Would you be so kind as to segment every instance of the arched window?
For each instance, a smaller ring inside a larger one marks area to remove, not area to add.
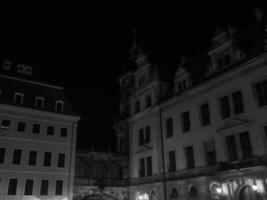
[[[174,189],[176,188],[172,189],[171,195],[171,199],[178,199],[178,193],[176,189]]]
[[[191,186],[189,193],[189,196],[192,197],[197,197],[197,190],[195,186]]]
[[[43,108],[44,104],[44,98],[39,96],[37,97],[35,97],[35,107],[38,108]]]
[[[57,112],[63,112],[64,106],[64,102],[62,100],[58,100],[56,101],[55,110]]]
[[[18,104],[19,105],[23,104],[23,100],[24,94],[20,93],[15,93],[14,96],[14,104]]]

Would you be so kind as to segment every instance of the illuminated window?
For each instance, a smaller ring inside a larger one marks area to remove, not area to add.
[[[11,124],[10,120],[2,120],[1,128],[4,130],[8,130],[10,127],[10,122]]]

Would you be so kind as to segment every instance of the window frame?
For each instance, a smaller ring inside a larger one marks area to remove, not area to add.
[[[44,97],[40,96],[36,96],[35,98],[35,102],[34,107],[37,108],[43,108],[44,106],[44,101],[45,101]],[[38,102],[40,99],[41,103],[41,106],[38,106]]]
[[[16,92],[15,91],[14,96],[13,104],[18,105],[22,105],[24,101],[24,94],[20,92]],[[18,102],[17,97],[20,96],[21,98],[21,100],[18,104],[17,100]]]
[[[61,112],[61,114],[64,110],[64,101],[60,100],[56,100],[55,103],[55,111],[57,112]],[[58,109],[58,106],[61,105],[61,109]]]

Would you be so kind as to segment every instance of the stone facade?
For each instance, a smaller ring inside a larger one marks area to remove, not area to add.
[[[128,138],[129,148],[129,195],[131,200],[164,199],[266,199],[267,189],[267,167],[267,119],[267,54],[263,47],[266,40],[264,34],[266,22],[265,17],[259,17],[248,29],[252,27],[258,32],[244,30],[247,34],[241,39],[237,37],[243,34],[231,26],[224,28],[218,28],[212,40],[212,46],[207,54],[211,58],[206,67],[206,72],[197,76],[198,80],[193,80],[189,70],[193,68],[192,63],[183,57],[177,70],[173,83],[168,83],[160,79],[160,72],[156,66],[152,65],[143,51],[135,43],[132,57],[136,64],[136,70],[128,73],[120,78],[121,92],[121,103],[120,107],[121,117],[116,124],[118,136]],[[241,45],[247,38],[252,39],[251,44],[257,44],[255,48],[251,46]],[[264,37],[257,37],[253,34],[259,35]],[[118,124],[127,124],[122,127]],[[124,110],[128,111],[126,116]]]

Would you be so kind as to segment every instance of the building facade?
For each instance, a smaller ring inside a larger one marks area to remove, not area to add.
[[[46,199],[71,200],[72,198],[76,141],[76,131],[79,118],[74,112],[63,91],[62,87],[46,84],[36,81],[31,80],[32,68],[25,65],[15,65],[10,61],[5,61],[1,64],[0,85],[0,178],[0,199],[9,200],[37,200]]]
[[[126,200],[128,197],[127,187],[128,185],[128,164],[127,157],[124,155],[116,153],[92,152],[82,151],[78,151],[76,155],[75,171],[74,192],[74,199],[79,200],[83,198],[93,199],[97,199],[97,197],[101,199],[109,199]]]
[[[117,123],[118,138],[127,138],[129,149],[129,200],[168,199],[267,199],[267,193],[267,64],[266,42],[267,38],[267,23],[262,11],[255,9],[256,21],[247,29],[239,31],[231,26],[223,29],[218,27],[212,41],[212,46],[207,54],[210,61],[207,65],[206,73],[197,81],[193,80],[188,68],[191,63],[182,57],[172,83],[167,83],[161,80],[157,67],[152,64],[144,53],[134,44],[132,51],[132,57],[136,64],[136,69],[120,77],[121,90],[120,119]],[[248,29],[252,27],[252,31]]]

